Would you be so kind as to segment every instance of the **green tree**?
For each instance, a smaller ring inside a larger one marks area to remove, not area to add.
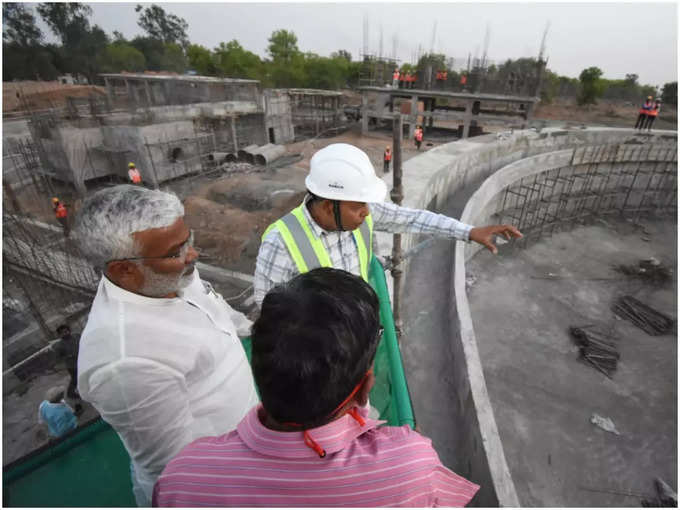
[[[213,59],[213,56],[209,49],[199,45],[191,44],[187,47],[186,54],[189,68],[194,70],[201,75],[215,76],[217,73],[217,68]]]
[[[294,32],[281,29],[273,32],[268,41],[269,42],[268,51],[274,62],[289,63],[293,60],[294,57],[299,55],[299,50],[297,46],[297,38]]]
[[[218,74],[223,77],[227,77],[249,79],[258,79],[262,80],[264,77],[264,71],[262,61],[257,55],[243,48],[235,39],[227,43],[222,42],[218,47],[214,49],[213,55]]]
[[[79,3],[42,3],[38,5],[38,12],[53,32],[61,39],[63,52],[68,66],[66,70],[76,74],[84,74],[92,84],[98,79],[99,65],[101,54],[108,43],[108,37],[104,31],[96,25],[90,28],[88,17],[92,12],[90,7]]]
[[[161,70],[164,51],[164,44],[161,40],[143,36],[138,36],[130,41],[130,44],[143,54],[145,58],[146,66],[147,70],[157,71]]]
[[[3,78],[7,81],[18,79],[39,79],[50,80],[55,79],[59,72],[55,65],[52,55],[41,43],[43,36],[41,30],[37,27],[35,17],[28,4],[18,3],[3,3],[2,9],[3,15]]]
[[[601,97],[604,91],[604,87],[601,78],[602,74],[602,70],[597,67],[593,66],[582,71],[579,76],[579,80],[581,84],[581,91],[578,98],[578,102],[580,105],[591,104],[595,104],[597,98]]]
[[[321,57],[315,54],[305,54],[304,65],[305,87],[324,89],[337,89],[347,84],[348,79],[349,63],[346,58],[337,56],[332,58]]]
[[[3,27],[3,42],[14,43],[21,47],[26,48],[34,47],[40,45],[43,37],[41,30],[37,27],[35,17],[32,12],[27,8],[27,4],[19,3],[2,3]]]
[[[331,58],[342,58],[351,63],[352,59],[351,53],[343,49],[336,51],[331,54]]]
[[[677,93],[677,81],[666,83],[663,86],[661,94],[661,99],[663,103],[677,105],[678,94]]]
[[[173,14],[169,14],[161,7],[154,4],[149,7],[145,8],[138,4],[135,9],[137,13],[141,12],[139,17],[138,24],[148,35],[150,38],[160,40],[167,44],[179,44],[185,47],[188,45],[188,38],[186,33],[188,26],[187,22],[183,19]]]
[[[187,61],[183,49],[179,44],[173,43],[168,43],[164,45],[163,54],[161,60],[161,70],[179,73],[184,73],[187,67]]]
[[[106,47],[102,55],[101,62],[101,69],[105,72],[117,73],[122,71],[137,72],[145,71],[146,64],[144,55],[133,46],[128,43],[120,41],[116,41]]]

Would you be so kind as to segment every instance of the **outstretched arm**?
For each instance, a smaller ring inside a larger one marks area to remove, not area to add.
[[[508,240],[512,238],[520,238],[524,236],[517,228],[511,225],[504,224],[502,225],[494,225],[482,227],[475,227],[471,229],[469,239],[478,243],[484,246],[495,255],[499,251],[493,241],[496,235],[503,235]]]

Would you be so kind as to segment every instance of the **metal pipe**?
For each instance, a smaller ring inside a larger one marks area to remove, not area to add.
[[[403,197],[402,178],[402,161],[401,144],[403,133],[403,116],[399,113],[395,113],[393,123],[393,187],[390,195],[393,202],[397,205],[401,205]],[[401,242],[401,234],[393,234],[393,241],[392,258],[393,266],[391,273],[393,280],[393,314],[397,335],[401,336],[403,323],[402,322],[400,310],[400,295],[403,270],[401,268],[402,257]]]

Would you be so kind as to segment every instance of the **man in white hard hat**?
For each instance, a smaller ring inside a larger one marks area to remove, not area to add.
[[[385,182],[376,176],[374,168],[367,155],[359,148],[346,144],[332,144],[314,154],[310,162],[310,172],[305,181],[308,193],[301,205],[269,226],[264,232],[256,263],[254,282],[254,298],[259,307],[267,292],[273,287],[315,267],[335,267],[368,279],[368,268],[372,254],[373,230],[395,233],[429,234],[480,243],[496,254],[497,249],[493,242],[494,235],[503,235],[508,239],[522,236],[518,229],[510,225],[498,225],[474,227],[449,217],[424,210],[411,209],[384,202],[387,190]]]

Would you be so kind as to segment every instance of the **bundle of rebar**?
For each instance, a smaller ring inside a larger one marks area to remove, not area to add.
[[[622,274],[654,284],[661,285],[669,284],[672,280],[672,270],[662,264],[655,258],[640,260],[637,265],[615,265],[614,269]]]
[[[579,347],[580,359],[594,367],[608,377],[611,378],[612,373],[616,370],[620,355],[614,338],[609,335],[603,333],[592,326],[581,326],[579,327],[570,327],[570,333]]]
[[[612,307],[612,311],[619,316],[628,320],[638,327],[642,329],[650,335],[655,336],[661,335],[671,331],[674,322],[672,318],[650,307],[631,296],[627,295],[617,299]]]

